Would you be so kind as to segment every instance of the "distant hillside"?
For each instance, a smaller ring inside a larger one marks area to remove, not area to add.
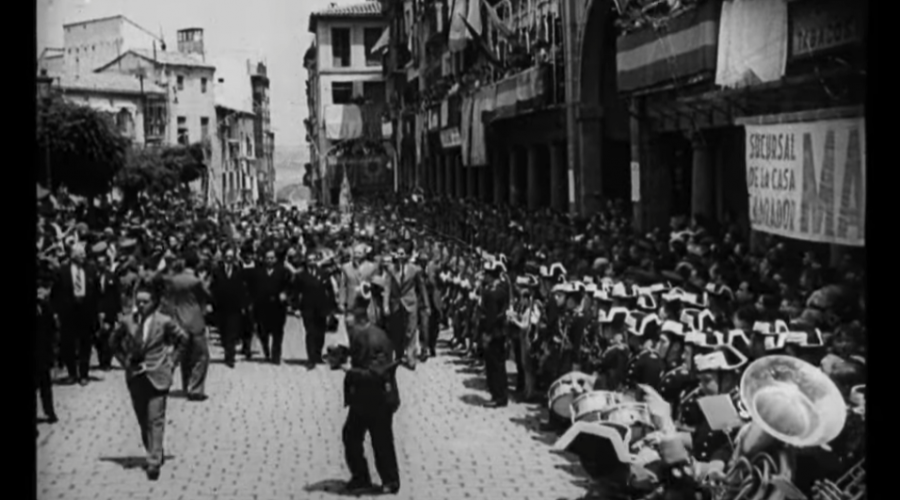
[[[276,200],[281,201],[286,201],[310,199],[311,197],[309,188],[299,183],[294,183],[276,190]]]
[[[289,185],[302,182],[303,174],[303,165],[309,161],[309,151],[306,145],[300,146],[278,145],[276,141],[274,156],[274,161],[276,172],[276,193],[281,188]]]

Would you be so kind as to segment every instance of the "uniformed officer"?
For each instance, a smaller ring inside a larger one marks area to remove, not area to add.
[[[723,470],[733,452],[730,437],[738,428],[727,431],[713,431],[697,402],[704,397],[722,394],[729,394],[740,418],[746,422],[750,420],[750,415],[740,400],[739,385],[741,371],[747,362],[747,358],[731,345],[723,344],[714,348],[711,352],[695,356],[693,361],[698,380],[698,386],[683,397],[681,402],[678,421],[683,429],[691,432],[694,445],[694,454],[697,461],[709,463],[713,469]]]
[[[505,266],[500,261],[488,261],[485,265],[487,282],[481,298],[482,310],[480,329],[485,338],[485,364],[488,387],[492,396],[491,407],[502,407],[508,405],[508,394],[506,364],[507,354],[506,338],[504,330],[506,315],[510,302],[509,287],[501,278],[501,274],[505,272]]]
[[[368,316],[368,298],[365,290],[360,290],[360,296],[349,319],[348,332],[350,339],[350,357],[351,367],[347,372],[344,383],[345,406],[350,407],[343,430],[343,440],[347,464],[352,477],[345,487],[351,492],[359,492],[373,488],[367,462],[364,455],[364,442],[366,433],[370,433],[375,457],[375,463],[385,492],[395,494],[401,489],[392,429],[393,416],[401,404],[394,371],[400,362],[394,360],[394,348],[387,334],[381,329],[371,323]]]
[[[673,413],[677,413],[677,407],[680,400],[680,395],[695,382],[690,369],[692,350],[692,344],[685,342],[686,328],[682,323],[670,320],[664,320],[661,327],[660,353],[664,360],[665,369],[660,385],[660,394],[672,407]]]
[[[663,361],[658,352],[661,329],[661,324],[656,314],[649,314],[638,312],[632,312],[626,320],[629,330],[629,339],[633,349],[636,353],[631,359],[625,374],[625,386],[631,389],[636,389],[639,384],[647,385],[659,390],[662,374],[664,367]]]

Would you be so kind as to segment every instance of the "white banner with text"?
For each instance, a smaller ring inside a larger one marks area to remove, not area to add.
[[[853,246],[865,246],[866,169],[865,130],[864,118],[855,118],[802,123],[763,125],[746,125],[746,159],[750,222],[753,229],[796,239],[825,243]]]

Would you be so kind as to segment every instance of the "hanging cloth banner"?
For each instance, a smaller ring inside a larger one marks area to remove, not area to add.
[[[467,96],[462,99],[461,112],[461,124],[460,128],[461,142],[461,159],[462,165],[466,167],[471,166],[470,156],[471,136],[473,116],[473,108],[474,100],[472,96]]]
[[[746,125],[746,162],[750,220],[753,229],[794,239],[859,247],[865,246],[866,168],[865,118],[855,118],[801,123],[762,125]]]
[[[466,46],[469,35],[464,21],[467,17],[468,11],[468,0],[454,0],[450,18],[450,29],[448,45],[450,52],[454,53],[462,51]]]
[[[784,74],[787,62],[788,46],[788,0],[727,0],[722,5],[719,29],[718,52],[715,84],[727,87],[737,87],[775,81],[779,80]]]

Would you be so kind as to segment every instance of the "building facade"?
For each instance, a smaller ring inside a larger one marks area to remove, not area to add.
[[[110,115],[122,135],[132,140],[132,144],[142,146],[159,138],[163,127],[166,107],[166,90],[151,82],[141,83],[138,79],[130,75],[110,74],[89,74],[57,76],[56,84],[65,99],[74,103],[87,106]]]
[[[157,143],[187,145],[199,142],[208,142],[212,157],[208,163],[211,182],[206,183],[207,194],[211,200],[221,200],[217,180],[221,178],[221,159],[219,155],[221,149],[217,143],[215,102],[216,74],[215,66],[205,61],[206,57],[202,42],[202,29],[192,28],[178,31],[178,52],[138,49],[129,50],[97,69],[97,74],[109,73],[131,75],[144,82],[152,82],[166,90],[166,124]],[[183,41],[190,36],[190,41]]]
[[[276,174],[274,162],[275,140],[275,133],[272,128],[271,122],[270,99],[270,84],[267,72],[266,62],[247,60],[247,67],[251,82],[253,109],[255,117],[254,131],[257,148],[257,164],[259,195],[259,199],[270,203],[275,201],[275,186]]]
[[[390,155],[384,152],[381,122],[385,112],[385,85],[380,54],[372,50],[384,33],[386,24],[379,1],[368,1],[363,3],[339,7],[333,6],[310,16],[309,31],[315,35],[314,45],[305,55],[305,64],[309,76],[307,93],[310,114],[306,124],[308,139],[311,146],[311,163],[325,201],[331,203],[337,202],[340,185],[344,175],[348,176],[354,190],[384,184]]]
[[[155,34],[128,19],[120,15],[64,25],[63,69],[67,73],[73,74],[93,72],[129,51],[134,49],[166,51],[166,45],[160,34]]]
[[[259,199],[259,179],[257,173],[257,147],[255,141],[255,133],[256,117],[254,113],[221,105],[216,106],[220,152],[222,170],[218,181],[223,203],[227,205],[244,204],[255,204]]]

